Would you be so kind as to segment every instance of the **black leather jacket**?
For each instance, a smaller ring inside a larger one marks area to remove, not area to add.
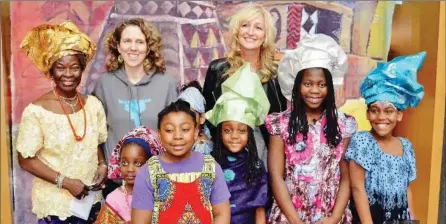
[[[223,77],[224,72],[229,68],[229,64],[225,58],[220,58],[215,60],[210,63],[207,71],[205,80],[203,88],[203,95],[206,101],[206,111],[210,110],[214,107],[216,100],[220,97],[222,93],[221,84],[226,80],[228,76]],[[267,96],[271,106],[268,114],[275,112],[281,112],[286,110],[286,99],[281,92],[277,77],[274,77],[269,81],[263,84]],[[267,148],[269,144],[269,134],[265,126],[266,125],[262,125],[259,127],[265,142]],[[211,132],[212,136],[215,136],[215,129],[212,125],[208,124],[208,126]]]
[[[225,58],[220,58],[215,60],[210,63],[207,71],[205,80],[203,88],[203,95],[206,101],[206,111],[210,110],[214,107],[216,100],[220,97],[222,93],[221,84],[226,80],[228,76],[223,76],[224,72],[229,69],[229,64]],[[281,112],[286,110],[286,99],[281,92],[277,77],[275,77],[263,85],[270,104],[270,108],[269,113],[277,112]]]

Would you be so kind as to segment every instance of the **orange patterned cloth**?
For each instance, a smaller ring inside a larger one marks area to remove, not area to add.
[[[59,59],[65,56],[79,54],[84,54],[86,57],[86,63],[88,63],[93,57],[96,51],[96,44],[87,35],[83,33],[71,21],[67,21],[59,25],[47,24],[39,25],[28,32],[21,44],[21,48],[25,51],[30,59],[37,67],[40,70],[44,73],[46,77],[50,77],[49,71],[53,63]]]
[[[114,210],[112,206],[111,206],[106,202],[105,202],[100,211],[97,217],[95,224],[126,224],[126,223],[123,218],[119,215],[117,211]]]

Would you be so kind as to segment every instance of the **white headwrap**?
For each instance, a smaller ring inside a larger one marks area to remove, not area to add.
[[[286,50],[284,56],[279,64],[278,71],[278,79],[283,95],[289,100],[291,100],[295,79],[299,71],[310,68],[316,68],[314,67],[324,68],[330,71],[333,81],[335,91],[343,84],[343,80],[348,68],[347,56],[341,47],[337,44],[335,40],[328,36],[323,34],[319,34],[311,35],[309,34],[299,41],[296,49],[290,50]]]
[[[179,94],[178,99],[184,100],[185,101],[189,103],[192,110],[193,109],[197,111],[197,112],[201,114],[205,112],[205,99],[201,93],[197,88],[193,87],[189,87]]]

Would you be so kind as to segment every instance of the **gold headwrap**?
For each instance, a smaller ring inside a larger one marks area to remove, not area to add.
[[[54,62],[65,56],[79,54],[84,54],[86,58],[86,63],[88,63],[93,57],[96,50],[96,45],[87,35],[83,33],[70,21],[67,21],[59,25],[47,24],[40,25],[34,28],[30,31],[28,33],[21,44],[21,49],[25,51],[30,59],[45,75],[48,79],[51,76],[49,71]]]

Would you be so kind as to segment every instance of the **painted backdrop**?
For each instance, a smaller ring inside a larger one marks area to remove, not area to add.
[[[12,33],[11,48],[13,53],[11,81],[13,137],[14,142],[24,107],[44,93],[52,88],[50,81],[43,76],[19,48],[21,42],[28,31],[33,27],[43,23],[60,23],[65,20],[70,19],[82,30],[98,43],[98,51],[93,61],[86,70],[81,86],[81,92],[90,93],[94,87],[96,81],[105,69],[104,36],[116,25],[126,18],[141,17],[155,24],[162,34],[167,73],[174,75],[179,86],[197,78],[203,84],[208,64],[214,59],[224,57],[229,40],[229,35],[227,31],[228,20],[235,11],[251,3],[239,1],[145,1],[35,1],[29,2],[11,1],[11,28]],[[386,59],[390,44],[391,22],[394,5],[390,2],[367,1],[363,2],[333,1],[329,2],[281,1],[262,1],[254,3],[265,6],[273,16],[278,33],[276,41],[278,50],[292,49],[303,36],[309,33],[323,33],[332,37],[342,46],[349,58],[349,69],[344,82],[344,87],[337,92],[336,100],[339,107],[345,103],[355,105],[359,96],[359,84],[368,71],[375,66],[377,61]],[[12,149],[13,155],[13,195],[15,224],[36,223],[36,218],[31,212],[31,187],[32,177],[23,171],[17,164],[16,151]],[[356,110],[351,105],[349,110]]]

